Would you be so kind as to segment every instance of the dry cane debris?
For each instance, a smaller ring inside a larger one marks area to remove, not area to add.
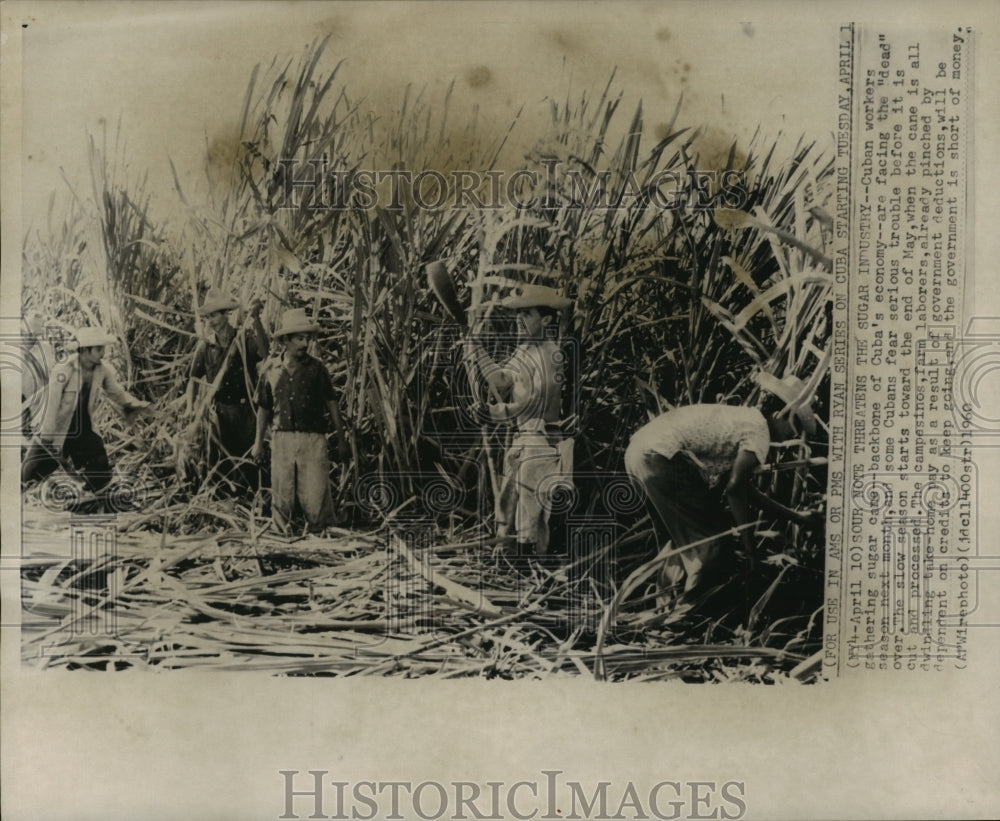
[[[156,220],[144,180],[129,177],[124,144],[91,141],[93,200],[73,196],[61,213],[53,196],[48,232],[36,231],[24,242],[25,304],[42,310],[57,331],[84,324],[109,326],[127,343],[109,352],[134,391],[157,411],[140,425],[112,421],[103,433],[118,480],[113,535],[101,541],[102,521],[61,512],[87,498],[54,499],[46,486],[25,492],[22,565],[23,661],[42,668],[259,670],[288,675],[381,675],[502,678],[589,676],[607,680],[814,681],[822,631],[823,533],[761,519],[753,528],[758,561],[753,573],[708,592],[707,607],[683,613],[659,597],[655,577],[664,560],[643,510],[626,492],[621,457],[632,432],[668,406],[699,403],[755,404],[754,371],[801,376],[824,409],[831,324],[827,204],[831,162],[815,144],[802,141],[787,153],[763,139],[719,153],[700,132],[671,124],[651,141],[641,104],[624,125],[614,117],[623,97],[611,91],[553,105],[549,130],[528,137],[523,155],[544,182],[534,202],[501,208],[420,208],[404,196],[398,207],[288,208],[278,160],[329,162],[347,176],[365,169],[494,168],[515,128],[478,130],[473,118],[453,131],[447,105],[411,93],[393,113],[369,111],[322,69],[325,41],[309,48],[300,61],[255,71],[244,103],[238,152],[227,169],[208,164],[209,199],[194,203],[177,182],[174,216]],[[305,539],[280,538],[267,524],[263,497],[240,492],[211,460],[211,389],[188,408],[184,395],[198,333],[198,305],[209,286],[248,304],[261,299],[266,328],[288,307],[306,307],[323,329],[317,347],[340,392],[352,456],[331,475],[339,510],[352,526]],[[577,345],[572,392],[578,520],[613,524],[613,539],[576,548],[559,561],[520,558],[492,534],[492,500],[506,439],[504,430],[466,425],[463,369],[454,367],[463,329],[447,319],[427,285],[426,266],[439,259],[455,277],[449,304],[489,304],[513,282],[550,284],[575,300],[571,326],[562,330]],[[798,511],[822,511],[826,482],[826,429],[784,444],[756,481]],[[745,196],[720,208],[698,205],[717,182],[666,209],[650,192],[659,179],[691,179],[712,155],[718,172],[739,171]],[[419,542],[396,514],[437,503]],[[86,545],[72,541],[76,527],[90,533]],[[444,509],[431,487],[445,481]]]

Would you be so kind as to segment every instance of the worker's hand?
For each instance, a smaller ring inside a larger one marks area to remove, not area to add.
[[[254,462],[260,463],[263,458],[263,443],[259,440],[255,440],[250,452],[251,458]]]
[[[507,422],[513,418],[511,411],[511,406],[509,403],[497,402],[490,402],[485,407],[492,420],[496,422]]]
[[[489,418],[489,412],[487,406],[483,403],[477,400],[473,400],[466,405],[466,410],[471,419],[483,421]]]
[[[141,415],[146,418],[152,417],[156,415],[150,408],[150,402],[141,402],[129,406],[124,409],[125,420],[131,422]]]
[[[263,306],[262,300],[258,299],[254,299],[250,304],[248,312],[251,318],[258,318],[262,312]]]

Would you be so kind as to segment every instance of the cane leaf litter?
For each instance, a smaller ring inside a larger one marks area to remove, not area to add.
[[[613,77],[602,91],[552,99],[548,125],[537,133],[481,126],[475,116],[451,111],[450,97],[406,88],[395,110],[378,112],[340,83],[323,40],[296,57],[254,69],[243,105],[238,144],[229,153],[207,150],[204,191],[153,191],[129,163],[122,133],[90,138],[92,190],[53,193],[46,224],[31,227],[24,244],[24,303],[42,310],[56,328],[103,324],[125,341],[108,352],[137,396],[152,401],[158,415],[136,426],[111,418],[104,430],[120,497],[111,540],[82,555],[70,553],[71,516],[45,485],[24,493],[21,657],[34,667],[101,670],[202,668],[290,675],[386,675],[516,679],[562,676],[641,680],[796,682],[816,680],[822,633],[823,533],[762,518],[755,524],[756,561],[751,579],[733,578],[703,609],[680,614],[661,603],[654,581],[664,558],[644,509],[621,471],[628,437],[652,416],[678,405],[700,402],[757,403],[753,369],[801,376],[816,394],[820,426],[809,438],[784,443],[756,481],[799,511],[821,510],[825,498],[830,317],[830,157],[817,143],[758,134],[744,147],[673,119],[653,136],[642,104],[623,117]],[[184,394],[197,336],[197,308],[207,288],[265,304],[262,320],[271,329],[285,308],[306,307],[323,329],[316,348],[339,389],[352,457],[330,476],[343,524],[322,536],[280,537],[269,527],[264,500],[229,489],[208,460],[212,406],[207,392],[188,410]],[[575,450],[573,516],[610,526],[608,538],[584,539],[561,561],[515,558],[492,531],[493,491],[508,431],[468,425],[456,356],[461,336],[427,287],[426,266],[444,261],[464,302],[490,300],[512,282],[551,284],[573,299]],[[278,161],[323,161],[348,176],[364,168],[494,170],[509,140],[542,181],[533,204],[421,208],[411,199],[347,208],[286,207]],[[738,208],[664,208],[649,191],[668,171],[683,179],[704,170],[742,172],[748,195]],[[591,194],[603,185],[608,203],[579,195],[582,180]]]

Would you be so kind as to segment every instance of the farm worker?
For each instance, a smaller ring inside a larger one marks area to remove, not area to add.
[[[754,407],[702,404],[679,407],[662,414],[638,430],[631,438],[624,457],[627,472],[642,484],[650,504],[655,534],[661,546],[669,539],[674,550],[706,539],[717,538],[667,559],[661,579],[661,589],[675,594],[683,581],[684,585],[678,604],[690,604],[693,594],[722,579],[711,579],[724,563],[723,543],[729,539],[731,528],[752,522],[750,507],[751,501],[778,517],[804,525],[815,525],[817,514],[800,513],[776,502],[757,489],[750,479],[756,466],[766,463],[771,441],[782,441],[815,431],[816,421],[807,399],[803,402],[803,382],[793,375],[781,380],[763,373],[757,379],[770,394],[764,412]],[[752,541],[748,528],[739,532],[748,560],[752,558]]]
[[[240,332],[230,323],[230,315],[240,304],[210,288],[199,311],[208,329],[195,350],[186,397],[189,413],[200,385],[210,392],[213,412],[212,439],[210,458],[213,465],[219,465],[222,476],[237,475],[243,485],[253,488],[257,482],[257,471],[254,465],[240,463],[248,454],[255,440],[255,412],[251,401],[258,378],[260,363],[267,358],[269,351],[268,339],[260,320],[262,304],[259,300],[252,303],[249,310],[250,327]]]
[[[50,370],[56,363],[54,347],[45,337],[45,324],[43,315],[35,309],[24,316],[26,332],[22,338],[23,353],[21,380],[23,430],[25,435],[30,437],[39,427],[44,409]]]
[[[265,368],[259,382],[256,435],[252,453],[254,460],[262,457],[265,431],[272,422],[271,459],[272,511],[276,525],[286,532],[293,518],[296,502],[304,515],[309,531],[316,533],[335,523],[335,514],[329,480],[330,462],[328,453],[327,434],[331,425],[338,438],[338,455],[343,460],[348,459],[349,452],[338,407],[337,396],[324,363],[307,353],[310,343],[320,328],[308,318],[303,308],[284,311],[275,339],[283,342],[284,350],[280,358],[272,360]]]
[[[111,468],[103,440],[93,427],[100,397],[104,395],[122,411],[127,421],[132,421],[138,412],[150,405],[136,398],[122,387],[112,366],[102,361],[106,345],[117,340],[100,328],[84,327],[75,331],[78,353],[52,368],[38,439],[31,446],[22,467],[22,483],[48,476],[61,466],[60,459],[68,459],[81,474],[90,489],[97,493],[110,483]]]
[[[559,339],[559,314],[572,306],[572,301],[548,286],[524,285],[517,293],[502,300],[501,306],[515,312],[518,331],[518,343],[512,355],[501,366],[492,358],[474,334],[465,342],[464,357],[477,367],[491,390],[493,400],[486,406],[492,421],[513,424],[515,431],[504,461],[504,474],[497,506],[498,535],[505,535],[514,529],[520,555],[545,555],[550,551],[551,492],[572,487],[572,439],[565,436],[561,425],[563,390],[566,380],[566,357]]]

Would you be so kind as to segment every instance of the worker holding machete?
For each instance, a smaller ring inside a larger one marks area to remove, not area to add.
[[[256,426],[256,412],[252,399],[258,380],[261,363],[267,360],[270,350],[269,342],[260,320],[262,302],[256,299],[250,306],[247,319],[238,330],[230,323],[230,312],[241,307],[238,302],[211,288],[206,295],[200,310],[205,325],[204,334],[195,351],[190,372],[186,400],[188,412],[192,409],[196,395],[203,390],[211,393],[212,426],[209,452],[211,464],[229,487],[229,492],[238,491],[240,487],[255,490],[259,482],[259,472],[254,462],[247,458],[255,440]]]
[[[514,294],[501,301],[500,306],[515,312],[519,341],[512,356],[501,365],[492,358],[480,342],[482,318],[474,315],[472,331],[464,346],[465,361],[477,368],[490,388],[492,401],[486,406],[492,421],[514,425],[515,432],[504,461],[504,474],[498,506],[498,535],[507,535],[512,529],[516,537],[520,555],[547,555],[550,547],[551,493],[556,490],[566,490],[572,483],[572,439],[565,436],[561,425],[563,388],[566,382],[566,358],[559,340],[559,314],[573,303],[548,286],[524,285]]]

